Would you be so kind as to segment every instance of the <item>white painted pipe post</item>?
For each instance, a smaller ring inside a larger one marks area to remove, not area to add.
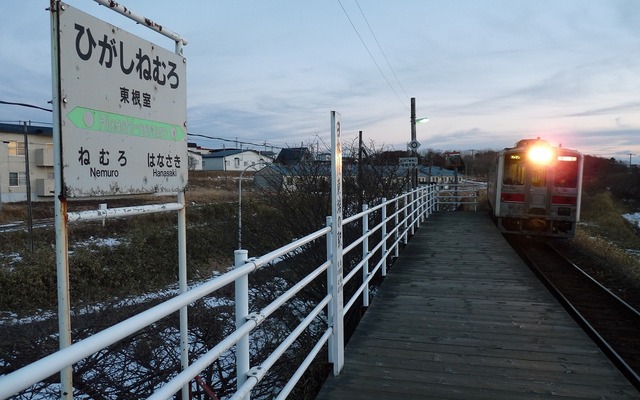
[[[417,221],[416,214],[416,195],[417,191],[413,190],[411,193],[410,200],[411,208],[410,206],[411,219],[410,217],[411,225],[411,235],[413,236],[415,233],[416,225]]]
[[[59,345],[61,350],[70,346],[72,342],[71,332],[69,273],[68,246],[67,201],[63,196],[62,169],[61,115],[60,104],[62,91],[59,80],[59,50],[60,46],[59,37],[59,13],[62,6],[58,1],[52,1],[50,9],[51,16],[52,48],[51,54],[52,60],[51,64],[53,80],[52,89],[53,124],[54,160],[54,190],[55,194],[54,203],[55,209],[54,215],[56,238],[55,248],[56,254],[56,267],[58,311]],[[73,366],[68,366],[60,371],[60,400],[69,400],[73,398]]]
[[[411,192],[411,236],[415,235],[416,231],[416,225],[418,218],[416,218],[416,197],[417,191],[415,190]]]
[[[419,218],[419,222],[418,227],[423,221],[424,223],[424,198],[425,200],[424,191],[424,187],[419,188],[418,197],[418,208],[419,212],[418,216]]]
[[[381,230],[382,246],[381,253],[383,257],[381,269],[381,273],[383,277],[387,275],[387,209],[386,198],[382,198],[382,202],[383,206],[381,209],[381,214],[382,226]]]
[[[426,185],[428,186],[425,189],[425,219],[429,217],[431,210],[431,198],[430,194],[431,192],[430,185]]]
[[[423,222],[427,219],[427,188],[425,187],[424,186],[420,192],[420,200],[421,210],[422,210],[420,214]]]
[[[235,304],[236,330],[246,323],[249,312],[249,298],[248,275],[244,275],[235,280]],[[236,360],[237,388],[241,387],[247,379],[250,368],[249,335],[248,333],[239,340],[236,346]],[[234,264],[235,268],[239,268],[245,264],[248,258],[248,250],[243,250],[239,249],[234,251]],[[249,400],[251,396],[247,395],[243,400]]]
[[[407,193],[403,196],[404,201],[403,208],[403,240],[405,246],[408,242],[408,227],[409,229],[408,221],[408,217],[409,197]]]
[[[369,243],[368,236],[366,236],[369,231],[368,220],[369,213],[367,213],[368,209],[368,205],[364,204],[362,207],[362,211],[364,212],[362,219],[362,233],[363,237],[362,248],[362,256],[363,260],[368,260],[364,263],[363,261],[362,272],[363,283],[367,281],[369,274],[369,263],[368,259],[369,253]],[[363,306],[368,308],[369,304],[369,287],[368,283],[364,285],[362,296]]]
[[[398,214],[399,210],[399,206],[398,199],[397,196],[394,200],[394,234],[394,244],[395,242],[394,257],[398,258],[399,254],[399,231],[400,227],[398,226],[399,220],[399,216]]]
[[[186,227],[186,203],[184,191],[180,191],[177,200],[183,207],[178,212],[178,253],[179,275],[179,289],[181,294],[186,293],[188,289],[187,276],[187,250]],[[189,367],[189,346],[188,323],[188,306],[180,308],[179,316],[180,334],[181,356],[181,366],[183,371]],[[189,400],[189,384],[182,387],[182,400]]]
[[[416,227],[418,230],[422,221],[422,199],[421,192],[422,194],[422,189],[418,188],[416,192]]]
[[[435,185],[430,185],[429,190],[429,214],[432,214],[434,211],[435,213],[435,199],[436,201],[435,192]]]

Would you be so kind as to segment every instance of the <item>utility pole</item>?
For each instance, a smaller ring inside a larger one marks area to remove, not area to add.
[[[33,224],[32,201],[31,187],[30,170],[30,165],[28,141],[28,132],[27,122],[24,122],[23,128],[24,136],[25,167],[26,184],[27,206],[27,217],[28,239],[28,248],[30,252],[33,252]]]
[[[632,153],[628,153],[629,157],[629,167],[633,166],[632,165],[632,156],[636,154]]]
[[[413,96],[411,99],[411,143],[416,142],[416,108],[415,99]],[[412,177],[412,187],[414,190],[417,186],[417,172],[418,174],[417,166],[414,166]],[[412,149],[412,156],[417,158],[417,153],[416,149]]]
[[[415,99],[413,96],[411,99],[411,141],[415,141],[416,139],[416,106]]]

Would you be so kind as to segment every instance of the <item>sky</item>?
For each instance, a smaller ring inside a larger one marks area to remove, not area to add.
[[[361,130],[366,146],[378,150],[406,150],[411,137],[410,98],[416,98],[416,117],[430,120],[415,127],[419,150],[496,150],[513,146],[518,139],[536,137],[593,155],[640,164],[640,1],[634,0],[350,0],[299,1],[287,0],[207,1],[122,0],[121,4],[188,39],[183,53],[187,60],[187,109],[189,140],[205,147],[236,147],[236,141],[245,147],[278,148],[317,144],[322,150],[330,144],[330,111],[341,114],[343,142],[354,144]],[[50,19],[46,0],[4,1],[0,21],[0,69],[0,101],[19,102],[47,108],[52,97]],[[72,6],[173,51],[174,42],[90,0],[68,0]],[[0,104],[0,122],[30,121],[50,125],[51,113],[37,109]]]

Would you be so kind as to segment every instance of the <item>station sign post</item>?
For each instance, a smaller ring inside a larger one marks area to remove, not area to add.
[[[181,53],[181,46],[187,42],[175,36],[176,51],[172,52],[74,8],[58,0],[51,0],[52,65],[55,199],[56,264],[60,350],[72,345],[71,335],[67,198],[77,198],[131,195],[149,193],[177,193],[179,206],[178,219],[178,253],[179,285],[181,293],[187,291],[185,190],[188,174],[186,93],[186,60]],[[114,2],[96,1],[167,36],[171,31],[158,29],[155,23]],[[184,370],[188,365],[187,306],[180,309],[181,366]],[[60,370],[60,399],[67,400],[73,399],[73,367],[69,365]],[[189,386],[182,387],[182,400],[189,399]]]
[[[329,304],[330,323],[334,333],[329,340],[329,359],[333,366],[334,375],[338,375],[344,364],[344,322],[343,313],[344,309],[343,288],[344,281],[343,260],[343,229],[342,166],[341,116],[337,111],[331,111],[331,173],[332,187],[331,191],[332,207],[331,243],[330,244],[332,260],[332,264],[328,271],[328,285],[332,298]]]

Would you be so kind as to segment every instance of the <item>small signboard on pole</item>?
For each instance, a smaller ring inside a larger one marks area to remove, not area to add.
[[[186,100],[186,60],[181,56],[65,4],[60,10],[59,49],[59,73],[62,158],[62,196],[67,197],[82,197],[183,191],[187,183],[188,166]]]

